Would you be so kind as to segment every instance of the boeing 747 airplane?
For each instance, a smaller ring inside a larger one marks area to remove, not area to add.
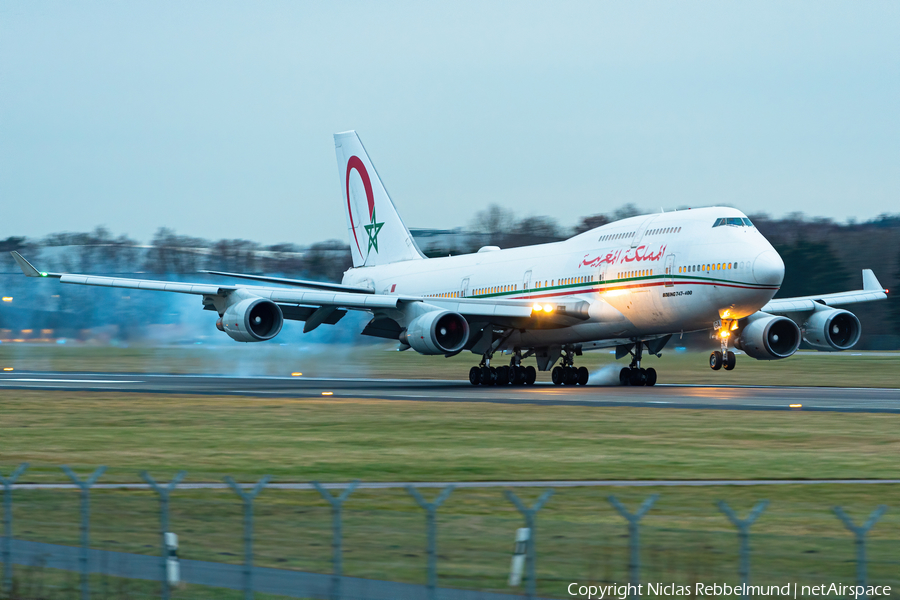
[[[872,270],[862,270],[862,290],[813,296],[772,300],[784,278],[784,262],[744,213],[733,208],[713,207],[637,216],[611,223],[560,242],[510,249],[487,246],[473,254],[440,258],[425,258],[405,226],[355,131],[334,135],[342,199],[346,212],[353,264],[340,284],[211,271],[207,273],[257,281],[266,285],[212,285],[41,272],[16,252],[11,253],[27,276],[58,278],[62,283],[185,293],[202,296],[202,308],[218,313],[217,328],[238,342],[262,342],[277,337],[285,320],[305,321],[304,332],[336,323],[351,309],[372,315],[361,334],[399,341],[400,347],[424,354],[451,356],[468,350],[481,358],[468,372],[472,385],[532,385],[536,380],[536,368],[523,362],[533,356],[539,371],[552,371],[552,381],[559,385],[587,385],[588,369],[575,367],[575,358],[588,349],[615,348],[617,358],[630,357],[630,364],[619,372],[622,385],[655,385],[656,370],[640,366],[645,351],[658,356],[674,335],[703,330],[714,332],[719,348],[708,357],[711,369],[733,370],[737,362],[731,344],[755,360],[788,359],[804,340],[816,350],[837,351],[852,348],[860,337],[860,320],[842,306],[887,298]],[[496,366],[498,353],[509,355],[509,365]]]

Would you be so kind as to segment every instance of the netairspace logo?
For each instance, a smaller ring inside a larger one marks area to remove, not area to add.
[[[800,586],[796,583],[789,583],[782,586],[738,584],[739,585],[697,583],[692,586],[688,585],[656,583],[638,584],[583,585],[576,582],[568,585],[567,590],[570,596],[595,600],[626,600],[630,597],[646,594],[656,596],[704,596],[711,597],[734,596],[767,596],[791,598],[806,597],[852,597],[856,600],[868,597],[889,597],[891,593],[891,586],[865,586],[834,583],[811,586],[807,585]]]

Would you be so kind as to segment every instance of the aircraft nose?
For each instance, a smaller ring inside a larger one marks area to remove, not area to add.
[[[766,250],[757,256],[753,264],[753,275],[756,282],[763,285],[781,285],[784,275],[784,264],[779,254],[774,250]]]

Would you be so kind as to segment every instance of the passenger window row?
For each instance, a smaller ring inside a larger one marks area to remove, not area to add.
[[[716,263],[696,265],[692,265],[683,267],[679,267],[679,273],[708,272],[744,268],[744,263],[733,262],[735,263]],[[749,266],[749,261],[746,265]]]
[[[643,270],[638,270],[622,272],[617,272],[617,279],[622,279],[638,277],[646,277],[654,275],[654,269],[645,269]]]
[[[661,228],[649,230],[647,231],[646,235],[654,235],[674,233],[680,233],[683,227],[668,227],[666,228]]]

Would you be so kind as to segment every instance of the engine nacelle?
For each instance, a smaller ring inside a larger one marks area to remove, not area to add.
[[[217,327],[235,340],[241,342],[259,342],[272,339],[279,333],[283,325],[283,315],[279,306],[270,300],[261,298],[247,298],[228,307],[222,317],[217,323]]]
[[[811,315],[802,327],[803,339],[815,349],[826,351],[840,351],[850,349],[858,342],[861,332],[861,326],[859,320],[854,314],[842,309],[822,308]]]
[[[451,354],[463,349],[469,337],[469,327],[467,321],[460,314],[447,311],[435,310],[426,313],[412,320],[400,337],[400,341],[406,343],[419,353],[428,355]]]
[[[794,354],[799,347],[801,340],[801,332],[796,323],[787,317],[777,316],[762,312],[758,312],[748,318],[748,322],[743,328],[734,345],[751,357],[760,360],[774,360],[786,358]]]

